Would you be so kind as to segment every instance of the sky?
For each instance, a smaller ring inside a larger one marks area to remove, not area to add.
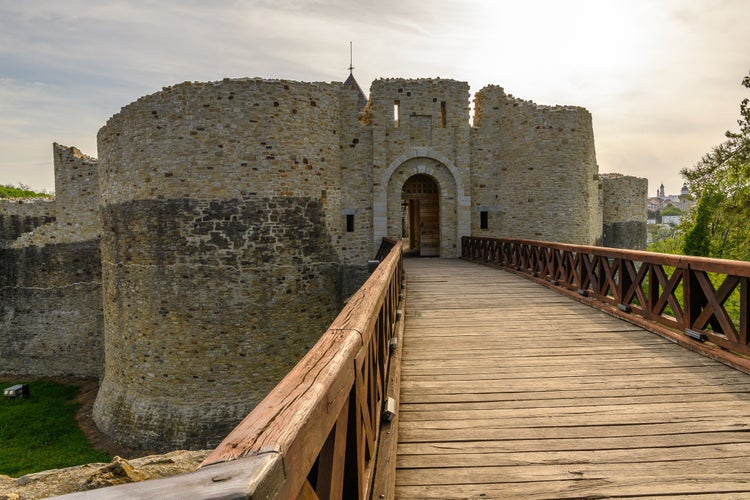
[[[679,169],[692,166],[713,146],[723,142],[725,130],[738,130],[739,104],[749,93],[740,83],[750,68],[750,1],[741,0],[375,0],[0,0],[0,184],[26,185],[39,190],[54,191],[52,142],[76,147],[96,158],[96,132],[122,107],[161,88],[185,81],[214,81],[229,77],[256,77],[305,81],[343,81],[348,75],[352,41],[354,74],[366,94],[376,78],[448,78],[469,82],[472,95],[486,85],[501,85],[508,94],[543,105],[581,105],[592,113],[599,170],[648,178],[650,196],[664,182],[667,194],[679,192],[683,182]]]

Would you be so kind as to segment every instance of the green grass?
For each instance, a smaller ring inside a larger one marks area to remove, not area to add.
[[[37,198],[41,197],[48,198],[51,196],[48,194],[35,192],[25,187],[17,187],[6,185],[0,185],[0,198]]]
[[[0,404],[0,473],[15,477],[29,473],[96,462],[108,462],[111,457],[104,453],[94,450],[76,422],[75,417],[79,404],[73,401],[79,391],[78,387],[45,380],[30,381],[30,399],[6,400],[3,395]],[[3,389],[21,382],[16,380],[10,381],[1,381]]]

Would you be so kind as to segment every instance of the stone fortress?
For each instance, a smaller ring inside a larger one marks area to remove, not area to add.
[[[488,86],[475,94],[472,124],[468,83],[441,79],[379,79],[372,84],[368,100],[351,74],[345,83],[312,83],[259,79],[226,79],[220,82],[179,84],[138,99],[113,116],[98,133],[98,160],[84,155],[75,148],[54,145],[56,201],[0,202],[0,359],[3,373],[101,377],[94,418],[100,428],[126,445],[158,450],[214,446],[312,346],[347,298],[367,277],[367,267],[383,237],[404,238],[410,252],[444,258],[458,257],[461,235],[522,238],[637,248],[645,245],[646,179],[598,175],[591,116],[583,107],[542,106],[510,96],[499,86]]]

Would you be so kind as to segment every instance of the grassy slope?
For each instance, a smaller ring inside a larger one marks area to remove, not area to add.
[[[30,190],[4,185],[0,185],[0,198],[29,198],[50,197],[50,195],[36,192]]]
[[[0,473],[16,477],[29,473],[93,462],[108,462],[111,458],[104,453],[94,450],[78,426],[74,416],[80,404],[72,401],[78,392],[78,387],[43,380],[30,382],[30,399],[6,400],[3,396],[0,402]],[[21,382],[14,381],[0,381],[3,389]]]

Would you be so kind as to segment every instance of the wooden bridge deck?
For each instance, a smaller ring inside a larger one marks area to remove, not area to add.
[[[664,339],[510,273],[457,260],[408,258],[405,262],[408,282],[399,417],[396,493],[398,498],[593,498],[609,497],[750,498],[750,376],[669,343]]]

